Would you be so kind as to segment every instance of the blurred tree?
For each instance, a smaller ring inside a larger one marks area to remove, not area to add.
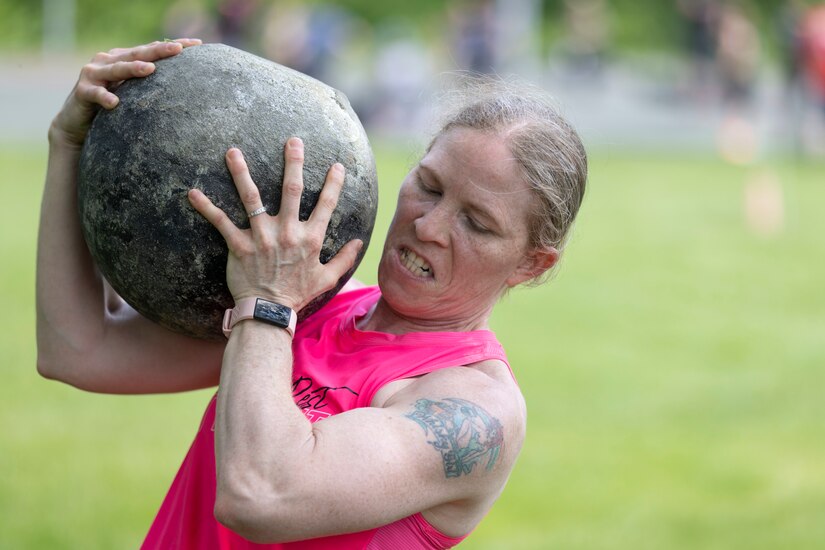
[[[4,50],[12,49],[21,50],[39,49],[43,26],[42,21],[42,5],[38,2],[18,0],[0,0],[0,47]]]
[[[167,0],[76,0],[75,12],[77,47],[85,50],[106,47],[114,43],[133,43],[162,38],[164,14],[171,3]],[[679,49],[683,31],[676,8],[676,2],[663,2],[659,0],[609,0],[613,44],[619,51],[657,49]],[[382,0],[338,0],[334,2],[318,0],[307,0],[306,4],[334,3],[338,7],[347,9],[370,23],[376,23],[389,19],[406,19],[423,28],[422,32],[429,35],[426,28],[445,16],[450,0]],[[43,2],[34,0],[0,0],[0,50],[40,50],[43,28]],[[758,26],[770,34],[785,0],[739,0],[756,14]],[[541,0],[545,32],[545,47],[558,40],[563,0]],[[204,7],[215,12],[217,0],[199,0]],[[264,0],[263,5],[277,0]]]

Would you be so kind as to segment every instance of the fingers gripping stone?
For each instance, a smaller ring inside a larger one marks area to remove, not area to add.
[[[305,145],[304,186],[298,217],[307,221],[319,197],[329,168],[338,161],[345,167],[346,179],[325,237],[320,261],[326,263],[352,238],[369,242],[377,208],[377,182],[372,152],[360,122],[341,93],[305,75],[225,45],[205,45],[186,49],[177,56],[155,62],[155,71],[146,78],[125,81],[116,91],[121,103],[112,111],[100,110],[94,121],[82,152],[79,175],[79,207],[84,234],[95,261],[114,289],[141,314],[172,330],[201,338],[220,339],[223,310],[233,305],[225,277],[227,251],[224,239],[188,202],[187,191],[198,187],[239,227],[249,227],[247,212],[236,190],[224,160],[231,146],[241,149],[268,213],[277,214],[280,205],[286,140],[291,136],[301,136]],[[357,264],[332,288],[300,311],[300,318],[311,314],[335,294],[354,271]]]

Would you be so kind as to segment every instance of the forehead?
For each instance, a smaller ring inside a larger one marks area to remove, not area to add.
[[[437,137],[420,164],[438,175],[449,173],[453,180],[458,174],[472,180],[475,184],[493,191],[498,191],[500,187],[511,187],[522,179],[518,172],[518,165],[511,153],[504,138],[500,134],[463,128],[454,128]]]
[[[448,131],[438,137],[418,166],[425,179],[435,180],[444,192],[463,208],[480,215],[485,222],[490,223],[506,236],[521,239],[528,233],[535,201],[533,191],[521,173],[518,162],[513,156],[504,138],[496,133],[461,128]]]
[[[497,197],[520,203],[530,202],[533,194],[521,173],[518,162],[511,153],[505,138],[499,133],[462,128],[454,128],[437,137],[420,164],[424,171],[430,173],[441,182],[468,188],[469,192],[490,201]]]

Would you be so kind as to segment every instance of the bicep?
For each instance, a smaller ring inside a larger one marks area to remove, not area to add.
[[[437,394],[426,397],[419,395],[387,408],[363,408],[330,418],[315,426],[317,460],[321,463],[327,462],[333,454],[348,447],[352,449],[353,471],[382,473],[393,480],[394,486],[409,484],[420,489],[423,482],[429,489],[430,505],[471,497],[471,493],[493,480],[503,467],[504,430],[501,420],[478,403],[462,397],[447,397]]]
[[[295,535],[308,536],[366,529],[390,523],[398,519],[448,503],[492,500],[504,485],[516,455],[507,451],[507,425],[513,423],[507,412],[487,405],[484,393],[438,391],[426,384],[423,388],[402,390],[389,407],[356,409],[324,420],[314,425],[314,447],[301,471],[302,494],[319,496],[306,500],[312,503],[313,511],[307,510],[317,521],[301,524],[306,531]],[[510,429],[510,437],[519,437],[520,429]],[[300,506],[300,502],[291,502],[288,506]]]

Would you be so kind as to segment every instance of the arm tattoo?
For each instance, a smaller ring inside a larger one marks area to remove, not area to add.
[[[486,471],[492,469],[503,447],[503,429],[500,422],[480,407],[471,402],[456,398],[446,398],[440,402],[423,399],[417,400],[412,411],[404,416],[419,424],[433,438],[427,442],[442,454],[446,478],[457,477],[463,474],[469,474],[477,464],[486,459]]]

